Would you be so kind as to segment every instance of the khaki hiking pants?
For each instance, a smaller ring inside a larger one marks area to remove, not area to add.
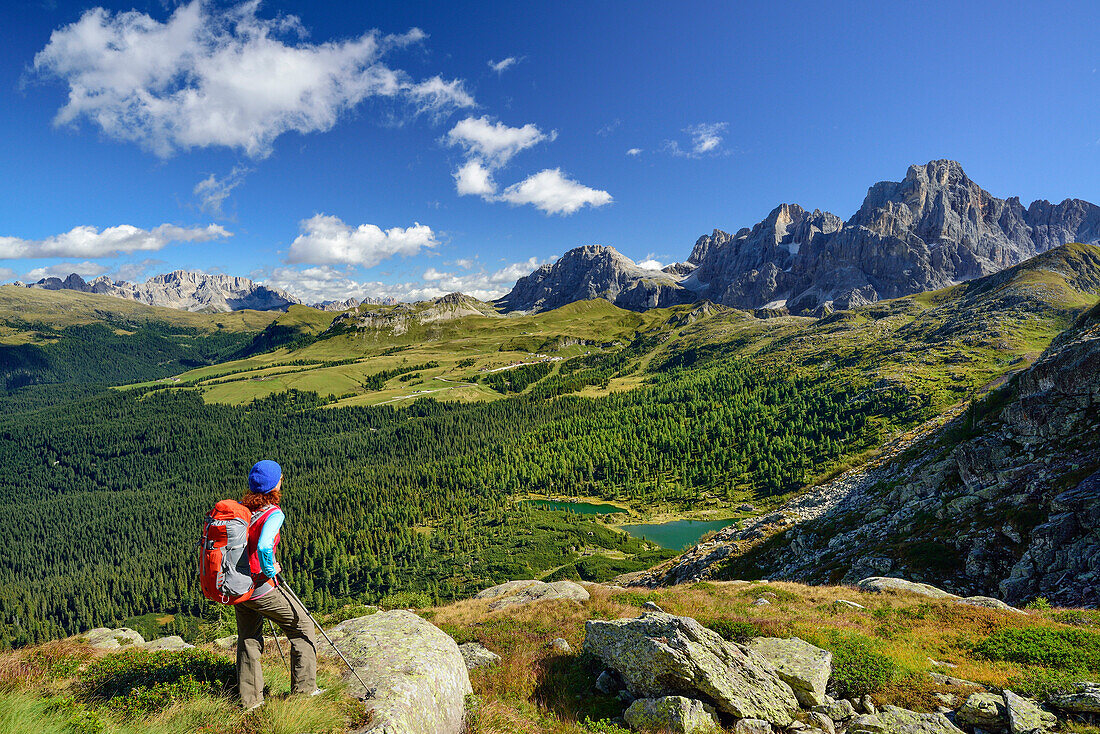
[[[304,608],[281,589],[277,587],[258,599],[244,601],[235,606],[238,631],[237,654],[237,667],[240,697],[244,709],[263,703],[263,678],[260,660],[264,647],[264,620],[271,619],[285,634],[290,642],[290,659],[292,683],[291,694],[311,694],[316,688],[316,634],[313,624]]]

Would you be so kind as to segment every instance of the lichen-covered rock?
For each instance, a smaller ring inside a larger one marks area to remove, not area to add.
[[[1083,681],[1075,683],[1072,691],[1054,696],[1049,701],[1052,706],[1068,713],[1100,713],[1100,684],[1092,682]]]
[[[759,719],[742,719],[737,721],[734,730],[734,734],[772,734],[773,729],[769,722]]]
[[[1020,696],[1005,688],[1003,692],[1004,704],[1007,712],[1008,726],[1010,734],[1032,734],[1037,731],[1041,733],[1054,727],[1058,719],[1052,714],[1041,709],[1034,701]]]
[[[715,709],[704,702],[680,696],[667,696],[659,698],[640,698],[631,703],[623,715],[625,722],[634,729],[642,731],[660,731],[675,734],[711,734],[719,731],[719,723]]]
[[[876,716],[883,726],[880,731],[884,734],[962,734],[961,730],[942,714],[936,713],[918,713],[886,704]]]
[[[556,653],[565,655],[573,653],[572,649],[568,641],[563,638],[559,637],[551,641],[551,649]]]
[[[982,596],[971,596],[959,600],[955,603],[973,606],[982,607],[1012,612],[1023,615],[1028,614],[1025,611],[1012,606],[1003,601],[992,597]]]
[[[366,693],[353,675],[344,676],[353,695],[366,695],[366,706],[374,711],[371,723],[362,734],[459,734],[463,727],[466,696],[472,693],[467,667],[457,644],[450,636],[411,612],[396,609],[344,621],[328,632],[332,640],[349,660],[368,687]],[[334,656],[330,646],[324,645],[319,648],[323,654]]]
[[[141,645],[144,649],[153,650],[169,650],[173,651],[187,649],[194,647],[194,645],[189,644],[177,635],[161,637]]]
[[[548,583],[536,580],[516,580],[488,588],[475,595],[475,599],[491,600],[490,610],[496,610],[523,605],[538,601],[561,599],[583,602],[590,598],[589,592],[583,587],[571,581],[565,580]]]
[[[776,670],[780,678],[791,686],[801,706],[808,708],[825,703],[825,690],[832,673],[832,653],[795,637],[787,639],[775,638],[755,638],[749,644],[749,648],[769,662]]]
[[[145,644],[144,638],[136,631],[128,628],[112,628],[94,628],[78,637],[94,648],[104,650],[117,650]]]
[[[885,730],[885,725],[876,714],[859,715],[849,723],[847,730],[849,734],[884,734]]]
[[[866,591],[880,592],[892,591],[910,593],[938,599],[946,599],[957,598],[955,595],[933,586],[923,583],[908,581],[903,579],[890,577],[868,577],[858,582],[855,586]]]
[[[955,720],[960,726],[977,727],[987,731],[996,731],[1004,729],[1007,724],[1007,713],[1003,697],[997,694],[989,692],[978,692],[970,695],[955,714]]]
[[[472,671],[479,668],[492,666],[500,662],[500,656],[476,642],[461,644],[459,650],[462,656],[468,671]]]
[[[824,714],[836,722],[841,722],[852,718],[856,715],[856,711],[852,704],[846,700],[829,700],[828,697],[824,703],[813,707],[813,711]]]
[[[795,714],[795,719],[813,729],[819,730],[828,734],[835,734],[836,729],[834,721],[829,717],[822,713],[810,711],[800,711]]]
[[[238,637],[237,635],[233,635],[215,639],[213,644],[219,648],[228,650],[235,649]]]
[[[738,718],[760,718],[784,727],[790,723],[798,702],[790,686],[781,680],[772,666],[747,648],[725,640],[693,619],[662,613],[648,613],[638,618],[614,620],[591,620],[586,623],[585,652],[593,654],[619,673],[629,691],[635,696],[655,698],[670,695],[685,695],[706,700],[723,712]]]

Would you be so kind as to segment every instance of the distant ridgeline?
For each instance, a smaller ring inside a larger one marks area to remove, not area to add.
[[[884,438],[980,393],[991,381],[1023,368],[1095,301],[1100,281],[1100,248],[1072,244],[980,281],[811,319],[786,316],[764,319],[704,303],[632,314],[600,301],[531,316],[502,318],[485,305],[452,298],[414,307],[361,307],[330,327],[332,315],[298,307],[259,319],[246,312],[211,315],[177,313],[196,334],[165,337],[168,345],[219,338],[196,352],[211,359],[253,343],[277,316],[304,338],[291,346],[124,390],[98,390],[47,399],[43,393],[64,393],[84,373],[49,371],[57,386],[29,385],[0,398],[0,646],[26,644],[152,612],[215,615],[195,588],[193,548],[201,515],[217,498],[239,495],[247,468],[259,456],[275,458],[286,470],[284,565],[307,604],[325,610],[346,599],[405,605],[462,597],[492,583],[544,574],[564,566],[592,581],[653,566],[669,554],[589,517],[542,511],[515,500],[529,494],[602,497],[643,510],[679,511],[769,500],[798,490],[882,443]],[[1,342],[59,348],[99,322],[95,339],[128,341],[166,316],[164,310],[126,303],[131,330],[95,320],[103,295],[0,288]],[[129,366],[108,380],[158,380],[169,345],[130,351]],[[66,298],[66,313],[87,305],[87,318],[49,333],[21,327],[13,313],[44,323],[54,298]],[[326,390],[309,392],[286,387],[309,379]],[[548,353],[514,351],[519,343],[545,348]],[[228,395],[260,396],[233,404]]]

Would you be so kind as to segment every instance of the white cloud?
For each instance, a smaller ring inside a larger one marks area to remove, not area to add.
[[[639,148],[631,148],[626,151],[627,156],[636,156],[640,155],[643,151]]]
[[[234,166],[230,173],[220,179],[212,173],[196,185],[193,190],[193,194],[200,199],[200,209],[218,218],[224,215],[223,206],[232,191],[242,183],[249,170],[242,166]]]
[[[465,150],[466,163],[453,173],[458,195],[477,195],[490,202],[505,201],[514,204],[531,204],[549,214],[571,214],[586,204],[596,207],[609,203],[612,199],[608,192],[590,188],[568,178],[558,169],[546,169],[506,188],[498,195],[492,172],[504,166],[518,153],[545,140],[552,141],[558,136],[555,130],[545,135],[534,123],[516,127],[491,122],[488,116],[478,118],[468,117],[458,123],[447,133],[446,140],[451,146],[460,146]]]
[[[353,228],[335,216],[319,214],[300,223],[301,234],[291,244],[288,263],[331,264],[372,266],[395,255],[415,255],[423,248],[430,248],[438,243],[430,227],[417,223],[407,228],[394,227],[385,231],[373,224],[363,224]]]
[[[503,166],[516,154],[545,140],[554,140],[557,134],[554,130],[548,135],[543,133],[537,126],[529,123],[521,127],[511,127],[502,123],[492,123],[487,115],[479,118],[469,117],[459,122],[448,132],[446,139],[449,145],[463,147],[468,157],[481,159],[487,167],[496,168]]]
[[[459,195],[477,195],[489,198],[496,192],[496,185],[488,168],[478,159],[470,160],[453,174],[456,182],[456,190]]]
[[[456,259],[452,264],[461,268],[467,270],[471,269],[474,265],[474,260],[467,258],[463,258],[461,259]]]
[[[377,281],[360,282],[354,279],[350,270],[327,266],[303,268],[279,267],[265,276],[255,275],[269,285],[286,290],[309,303],[346,300],[351,297],[373,299],[392,298],[401,301],[427,300],[458,291],[482,300],[493,300],[506,294],[518,278],[529,273],[543,263],[534,256],[527,261],[508,264],[494,271],[480,271],[461,275],[432,268],[427,269],[419,282],[385,283]]]
[[[637,263],[640,268],[650,270],[662,270],[665,266],[664,264],[654,258],[653,254],[651,253],[643,260]]]
[[[91,226],[78,226],[67,232],[40,240],[30,240],[14,237],[0,236],[0,259],[51,257],[83,257],[87,258],[106,257],[137,251],[156,251],[173,242],[201,242],[233,236],[220,225],[211,224],[206,227],[188,228],[163,223],[150,231],[129,225],[120,225],[99,230]]]
[[[722,135],[728,126],[728,123],[722,123],[700,124],[685,129],[692,137],[694,154],[701,154],[716,151],[721,145],[723,139]]]
[[[608,192],[588,187],[564,176],[560,169],[546,169],[506,188],[497,199],[514,204],[531,204],[549,214],[571,214],[586,205],[597,207],[610,203],[613,199]]]
[[[86,279],[96,277],[107,272],[109,268],[98,263],[86,261],[79,263],[60,263],[33,269],[26,273],[23,279],[29,282],[36,282],[44,278],[55,277],[63,279],[73,273],[77,274]]]
[[[496,62],[492,60],[488,60],[488,66],[499,75],[519,61],[516,57],[511,56]]]
[[[389,67],[380,60],[391,50],[422,41],[427,35],[415,28],[404,34],[384,36],[373,30],[343,41],[314,44],[299,40],[306,33],[295,16],[270,19],[258,18],[259,1],[251,0],[230,7],[194,0],[178,7],[164,23],[138,11],[113,13],[101,7],[88,10],[75,22],[54,31],[48,44],[34,57],[34,69],[43,76],[56,77],[68,85],[68,100],[54,119],[59,126],[87,119],[110,137],[139,144],[164,158],[179,150],[216,146],[242,150],[252,157],[267,156],[275,139],[288,131],[307,133],[331,129],[340,115],[371,96],[392,99],[409,105],[416,111],[434,113],[475,104],[460,81],[446,81],[438,77],[416,82],[404,71]]]
[[[12,280],[16,277],[16,273],[13,269],[4,267],[0,267],[0,281],[8,281]]]
[[[605,137],[611,134],[621,126],[622,122],[621,118],[616,118],[605,125],[596,131],[598,136]]]

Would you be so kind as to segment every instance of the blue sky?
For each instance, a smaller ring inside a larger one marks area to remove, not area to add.
[[[697,236],[752,225],[783,201],[851,216],[872,182],[901,179],[908,165],[943,157],[959,159],[973,179],[999,197],[1100,200],[1100,8],[1094,3],[654,3],[190,3],[152,2],[84,4],[60,1],[5,3],[0,9],[0,164],[0,281],[71,271],[137,279],[180,267],[247,275],[313,299],[373,295],[419,298],[459,289],[487,298],[507,290],[517,276],[579,244],[609,244],[638,261],[672,262],[685,258]]]

